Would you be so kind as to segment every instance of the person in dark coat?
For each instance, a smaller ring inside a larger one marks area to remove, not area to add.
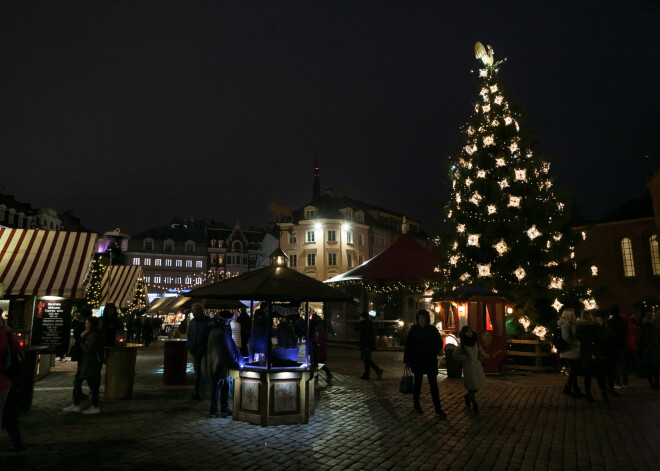
[[[234,314],[228,311],[221,311],[216,318],[211,321],[208,341],[207,356],[209,376],[211,384],[211,398],[210,417],[215,419],[218,415],[218,405],[220,405],[221,416],[226,417],[232,414],[228,404],[229,382],[229,368],[243,367],[243,358],[232,337],[230,324]]]
[[[254,314],[254,327],[250,339],[250,352],[253,362],[258,363],[265,360],[265,356],[269,342],[268,333],[268,317],[263,309],[257,309]]]
[[[619,356],[618,351],[617,340],[615,332],[610,328],[607,317],[607,313],[600,313],[595,317],[597,325],[596,331],[599,341],[602,345],[604,350],[604,362],[603,367],[608,389],[608,396],[616,397],[620,397],[620,394],[614,390],[614,382],[617,369],[617,364]]]
[[[119,337],[124,333],[124,324],[119,320],[117,308],[114,303],[107,303],[103,311],[102,322],[102,329],[104,336],[105,347],[112,347],[116,345]]]
[[[74,388],[74,402],[76,392],[78,389],[79,399],[87,399],[87,395],[82,392],[82,379],[80,375],[83,360],[82,357],[82,342],[81,335],[86,329],[87,320],[91,318],[93,312],[91,306],[85,305],[74,318],[72,323],[73,329],[74,344],[71,351],[71,359],[77,362],[77,367],[73,382]]]
[[[325,372],[326,376],[326,383],[332,382],[333,375],[327,365],[327,345],[328,337],[321,324],[317,324],[315,328],[315,340],[314,338],[312,353],[313,357],[312,362],[314,365],[323,364],[321,370]]]
[[[16,388],[12,383],[12,379],[5,370],[7,359],[11,349],[17,351],[22,361],[25,361],[25,356],[22,348],[17,338],[4,323],[2,317],[2,309],[0,309],[0,420],[1,428],[8,432],[15,452],[23,452],[26,448],[23,442],[19,425],[19,413],[18,409],[19,393]],[[5,469],[3,459],[0,459],[0,463],[3,463],[3,469]]]
[[[628,383],[626,360],[626,343],[628,324],[626,320],[621,316],[618,306],[611,309],[611,316],[607,323],[614,334],[615,338],[616,348],[614,362],[611,369],[611,373],[608,377],[608,386],[610,393],[613,393],[615,387],[622,387],[622,385]]]
[[[414,376],[413,395],[414,410],[421,415],[422,411],[420,404],[420,393],[424,375],[426,375],[429,383],[431,395],[434,404],[436,417],[446,419],[446,414],[441,407],[437,380],[438,370],[438,356],[443,348],[443,341],[437,328],[430,323],[430,313],[425,310],[419,310],[416,317],[417,323],[411,327],[407,337],[404,355],[404,364],[410,368]]]
[[[660,329],[653,321],[651,314],[647,313],[642,320],[639,337],[639,343],[640,365],[648,380],[651,390],[660,390]]]
[[[361,320],[359,330],[360,334],[359,341],[359,345],[361,353],[361,358],[364,363],[364,373],[360,378],[364,380],[369,380],[370,374],[370,369],[373,368],[376,373],[378,381],[382,376],[383,370],[371,360],[372,353],[376,348],[375,330],[369,317],[369,313],[365,311],[361,313]]]
[[[194,394],[192,395],[192,399],[199,400],[203,398],[206,392],[207,384],[207,380],[206,359],[208,342],[210,317],[204,313],[204,306],[200,303],[194,303],[191,308],[193,319],[191,320],[188,335],[188,349],[190,354],[193,358],[193,366],[196,377]]]
[[[609,404],[609,399],[606,382],[606,346],[603,341],[602,336],[598,335],[597,326],[592,314],[588,311],[583,311],[579,319],[576,323],[576,337],[580,343],[580,357],[583,367],[584,376],[585,394],[584,398],[588,402],[595,402],[591,392],[592,380],[595,376],[604,402]]]

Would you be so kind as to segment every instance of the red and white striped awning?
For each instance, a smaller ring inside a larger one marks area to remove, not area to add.
[[[58,296],[66,298],[79,299],[84,297],[83,282],[88,271],[91,259],[96,249],[98,235],[91,233],[0,228],[0,283],[4,286],[5,296],[15,295]]]
[[[102,281],[102,290],[103,300],[101,304],[104,305],[110,302],[114,303],[119,308],[126,308],[133,299],[138,280],[143,278],[142,266],[110,266],[105,269]]]

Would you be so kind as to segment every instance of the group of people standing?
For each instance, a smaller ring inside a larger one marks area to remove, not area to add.
[[[595,377],[603,401],[609,405],[610,397],[620,397],[616,388],[627,388],[630,371],[648,378],[649,386],[658,391],[658,374],[660,370],[660,327],[650,314],[643,316],[641,328],[630,314],[620,315],[618,308],[614,308],[609,312],[597,312],[583,311],[580,318],[576,318],[575,312],[571,309],[565,309],[558,322],[564,347],[560,352],[560,356],[568,370],[568,380],[563,389],[563,394],[578,398],[583,398],[589,402],[595,402],[592,392],[592,382]],[[580,388],[577,381],[580,376],[584,377],[584,394]]]

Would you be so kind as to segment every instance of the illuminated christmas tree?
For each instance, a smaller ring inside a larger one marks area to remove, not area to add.
[[[488,46],[488,51],[478,42],[475,51],[483,66],[478,72],[479,87],[473,115],[461,131],[465,139],[465,144],[458,155],[450,158],[449,174],[452,187],[446,210],[446,220],[451,234],[446,247],[449,253],[448,276],[453,288],[470,285],[488,289],[504,296],[535,323],[548,323],[551,317],[563,299],[567,285],[567,278],[574,268],[572,260],[572,235],[566,228],[565,206],[554,190],[549,162],[538,156],[522,137],[519,125],[519,115],[513,111],[498,82],[498,71],[504,61],[494,62],[492,47]]]
[[[147,310],[149,304],[147,295],[146,286],[142,278],[140,278],[137,283],[133,300],[128,306],[127,313],[134,315],[141,314]]]
[[[85,289],[85,302],[95,308],[99,308],[103,300],[102,287],[102,281],[106,265],[102,254],[97,254],[92,257],[90,270],[89,279]]]

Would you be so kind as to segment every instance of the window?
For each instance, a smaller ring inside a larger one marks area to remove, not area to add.
[[[305,214],[305,218],[308,219],[313,219],[315,215],[315,214],[314,210],[306,210]]]
[[[180,285],[182,284],[182,277],[175,277],[175,284]]]
[[[219,256],[218,254],[218,264],[222,265],[223,263],[224,265],[224,256],[220,254]]]
[[[351,254],[347,254],[347,265],[350,269],[352,266],[352,256]]]
[[[134,259],[133,257],[133,265],[140,265],[140,259],[139,257],[135,257]]]
[[[159,275],[154,275],[154,283],[160,283],[161,281],[161,276]]]
[[[359,246],[360,246],[364,245],[363,238],[363,234],[358,234],[357,237],[357,242]]]
[[[336,266],[337,264],[337,260],[336,253],[328,253],[328,265],[332,266]]]
[[[154,265],[157,266],[161,266],[162,260],[163,259],[154,259]]]
[[[346,234],[346,240],[347,244],[353,244],[353,235],[352,231],[347,231]]]
[[[144,282],[147,284],[151,283],[150,282],[150,277],[151,276],[148,275],[144,276]]]
[[[172,280],[173,279],[169,276],[165,276],[164,279],[164,284],[171,284]]]
[[[307,255],[307,266],[315,266],[315,260],[316,254],[312,253],[308,254]]]
[[[651,259],[652,271],[653,275],[657,276],[660,275],[660,252],[658,240],[657,235],[652,235],[649,240],[650,246]]]
[[[362,214],[358,213],[355,216],[355,221],[362,224],[363,220]]]
[[[297,242],[297,232],[293,231],[289,233],[289,244],[296,244]]]
[[[182,260],[176,260],[176,264],[175,262],[176,267],[182,267]],[[171,265],[171,260],[170,263]]]
[[[146,266],[150,266],[151,264],[151,259],[147,258],[146,257],[143,261],[144,265]]]
[[[297,267],[297,254],[291,254],[293,255],[289,255],[289,267]]]
[[[196,268],[202,268],[203,264],[203,262],[199,260],[195,262],[197,263],[195,264]]]
[[[172,266],[172,259],[165,259],[165,266],[170,267]]]
[[[621,250],[622,254],[623,264],[624,277],[635,277],[635,271],[633,255],[631,240],[629,238],[625,238],[621,240]]]
[[[185,282],[188,286],[189,285],[192,283],[192,277],[189,275],[185,277]]]
[[[243,264],[247,264],[247,256],[243,256],[242,258],[242,262]]]
[[[336,241],[336,231],[334,230],[328,230],[327,233],[327,241],[330,242]]]
[[[363,257],[362,255],[358,255],[358,265],[361,265],[363,262]]]
[[[186,268],[192,268],[192,260],[188,260],[184,261],[186,262],[185,264]]]
[[[146,250],[153,250],[154,244],[153,240],[145,240],[143,243],[143,249]]]
[[[194,242],[190,241],[187,241],[185,244],[185,252],[188,253],[193,253],[195,249],[195,245]]]
[[[202,283],[202,278],[200,277],[196,277],[195,283],[198,285],[201,285]]]
[[[311,230],[306,232],[306,242],[315,242],[315,231]]]
[[[174,245],[173,241],[165,241],[164,244],[164,251],[167,251],[172,252],[174,249]]]

